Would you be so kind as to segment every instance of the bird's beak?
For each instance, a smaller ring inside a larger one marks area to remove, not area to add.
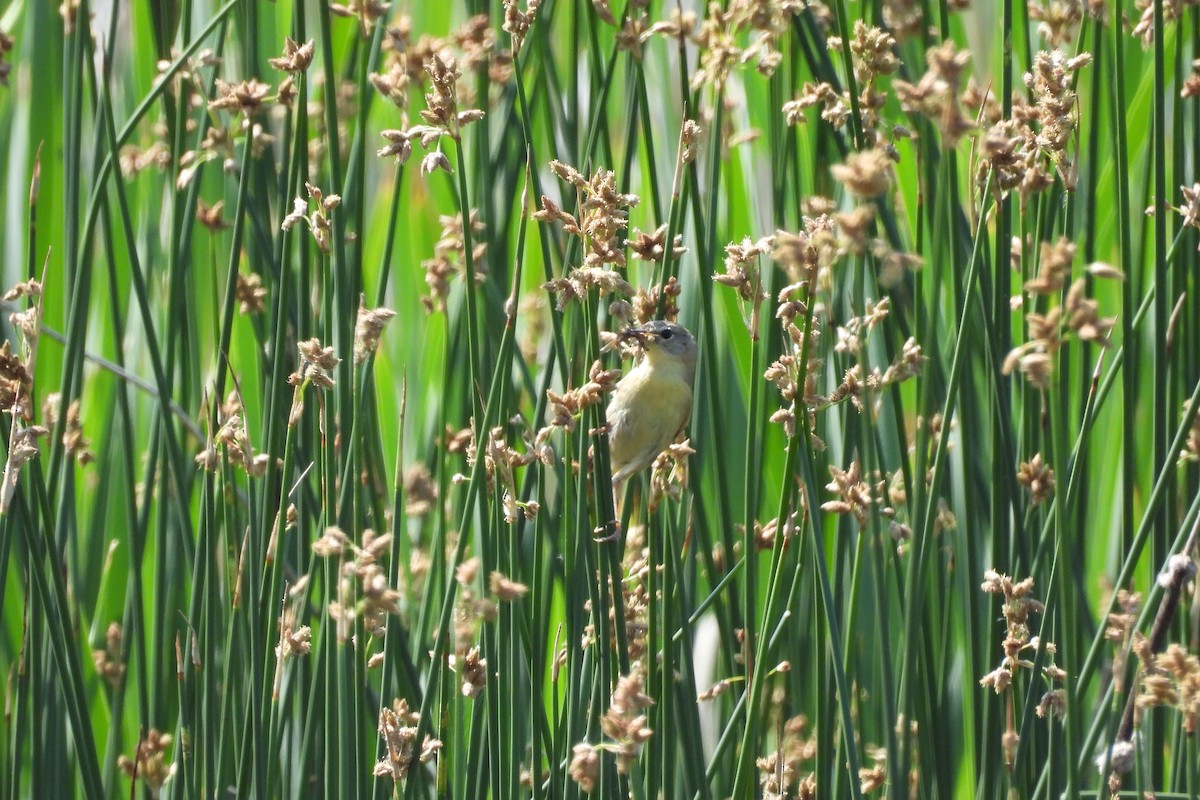
[[[644,345],[649,337],[653,336],[650,332],[643,328],[628,328],[619,333],[622,340],[634,339]]]

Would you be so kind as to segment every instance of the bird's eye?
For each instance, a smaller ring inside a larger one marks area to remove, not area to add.
[[[663,340],[667,340],[672,338],[673,334],[672,329],[664,329],[660,335]]]

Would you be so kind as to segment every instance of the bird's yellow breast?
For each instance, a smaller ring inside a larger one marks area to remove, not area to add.
[[[692,406],[692,386],[679,369],[675,369],[671,363],[652,364],[648,358],[641,362],[619,382],[607,412],[612,473],[618,482],[648,466],[658,454],[668,446],[686,423]]]

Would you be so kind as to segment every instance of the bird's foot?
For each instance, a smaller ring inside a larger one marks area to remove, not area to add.
[[[614,519],[604,525],[594,529],[593,533],[598,535],[593,537],[593,541],[597,543],[606,543],[620,540],[621,529],[618,521]],[[606,530],[610,531],[607,534],[601,535]]]

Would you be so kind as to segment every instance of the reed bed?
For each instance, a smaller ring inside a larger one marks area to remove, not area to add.
[[[1194,572],[1200,489],[1200,260],[1200,7],[1184,0],[857,0],[393,2],[17,3],[0,15],[0,206],[6,311],[0,380],[5,469],[0,495],[1,798],[383,797],[434,798],[1196,797],[1200,792],[1200,628]],[[611,489],[604,407],[628,357],[616,333],[658,317],[679,321],[698,337],[700,358],[688,430],[617,498]]]

